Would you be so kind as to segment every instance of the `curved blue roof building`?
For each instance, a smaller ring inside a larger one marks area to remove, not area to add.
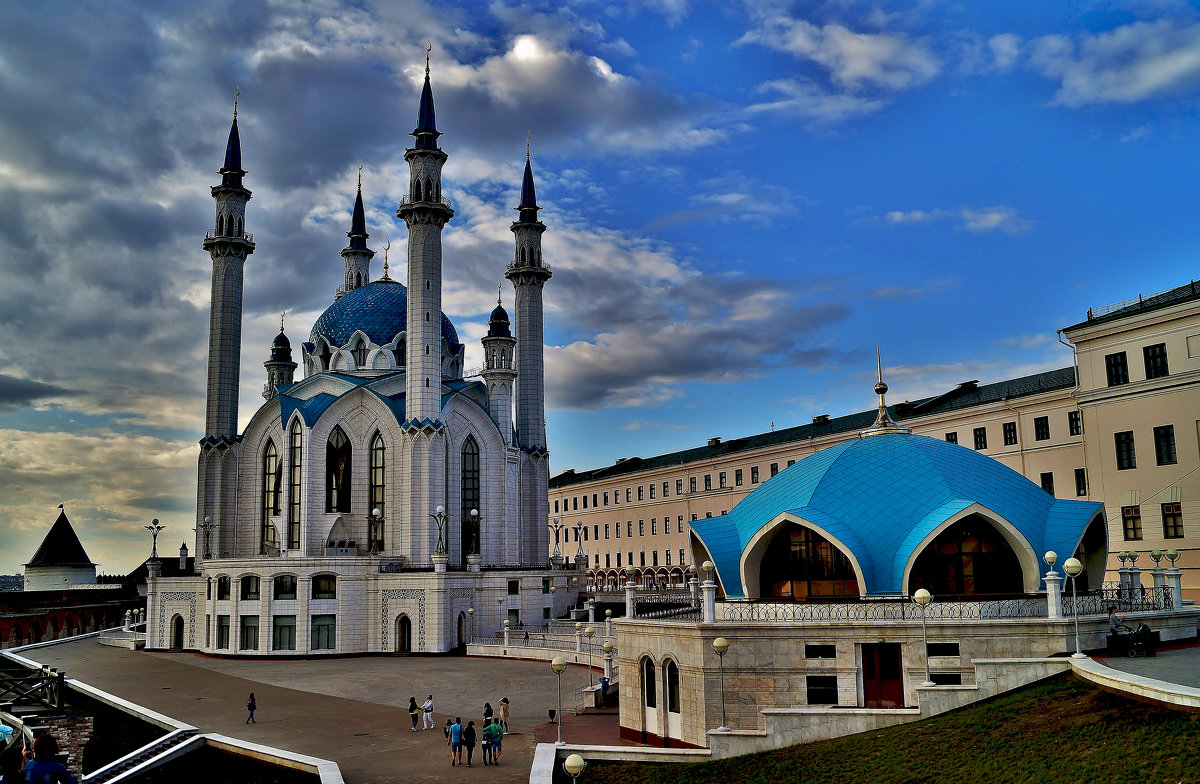
[[[725,516],[692,521],[692,529],[715,564],[720,583],[728,598],[766,596],[761,580],[762,560],[772,542],[789,525],[808,530],[782,546],[783,558],[802,559],[822,539],[833,545],[854,572],[843,595],[907,594],[920,587],[914,568],[924,552],[935,552],[930,568],[947,570],[955,594],[986,593],[979,586],[1005,583],[1011,592],[1038,590],[1041,554],[1052,549],[1065,559],[1074,553],[1091,566],[1096,556],[1082,551],[1085,533],[1105,526],[1102,503],[1057,499],[1002,463],[962,446],[893,429],[833,446],[796,463],[754,490]],[[946,534],[956,523],[968,523],[978,531],[973,544]],[[986,570],[1020,569],[1005,582]],[[820,570],[820,563],[809,560],[807,568]],[[954,555],[935,559],[952,550]]]

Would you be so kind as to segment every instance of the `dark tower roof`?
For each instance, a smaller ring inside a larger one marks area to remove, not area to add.
[[[57,566],[79,566],[84,567],[96,565],[90,561],[64,511],[60,511],[60,514],[30,561],[24,565],[36,567]]]
[[[274,339],[271,349],[270,362],[291,362],[291,346],[290,341],[281,328],[281,332]]]
[[[437,139],[440,134],[436,128],[434,104],[430,80],[428,51],[424,84],[420,101],[417,128],[411,133],[416,139],[415,148],[420,149],[437,149]]]
[[[228,138],[224,164],[219,173],[222,174],[222,186],[237,187],[242,187],[242,176],[247,173],[241,168],[241,159],[240,138],[238,128],[236,112],[236,98],[234,116]]]
[[[510,324],[510,319],[506,311],[502,306],[498,304],[491,314],[489,320],[489,330],[487,334],[488,337],[511,337]]]
[[[353,212],[351,230],[347,233],[350,240],[349,248],[367,250],[366,241],[369,236],[365,228],[365,214],[361,191],[361,175]]]
[[[541,209],[537,206],[534,180],[529,155],[527,149],[527,158],[524,170],[520,205],[519,205],[519,222],[534,222],[538,220],[537,213]]]

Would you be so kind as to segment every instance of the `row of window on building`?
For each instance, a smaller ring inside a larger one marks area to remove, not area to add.
[[[1167,355],[1165,342],[1143,347],[1143,355],[1145,375],[1146,380],[1169,376]],[[1127,352],[1123,351],[1105,355],[1105,363],[1108,387],[1130,384],[1129,367]]]
[[[662,563],[660,565],[659,550],[649,551],[649,563],[647,557],[647,551],[643,550],[638,553],[638,567],[679,566],[685,565],[685,548],[678,548],[678,561],[672,564],[672,549],[665,549]],[[602,568],[624,568],[630,566],[635,566],[634,552],[630,551],[626,555],[623,563],[623,552],[604,552],[603,557],[604,563]],[[593,568],[601,568],[601,553],[595,552],[593,556]],[[613,558],[615,554],[615,564]]]
[[[1045,441],[1051,439],[1051,428],[1049,416],[1034,417],[1034,425],[1035,441]],[[1015,421],[1002,423],[1002,434],[1004,447],[1018,445],[1019,441],[1017,425]],[[988,434],[986,426],[981,426],[972,429],[974,449],[981,451],[988,449]],[[1082,434],[1082,420],[1079,410],[1068,411],[1068,435],[1073,436],[1078,436]],[[945,432],[944,438],[948,443],[959,444],[958,431]]]
[[[335,575],[322,574],[313,576],[311,580],[310,598],[316,600],[337,599],[337,584]],[[272,579],[272,599],[279,601],[297,599],[298,580],[295,575],[278,575]],[[261,582],[259,577],[248,575],[239,579],[239,596],[241,601],[258,601],[261,596]],[[216,601],[226,601],[231,599],[232,582],[230,576],[217,576],[216,581]],[[207,599],[213,599],[213,580],[209,579],[207,586]]]
[[[1162,528],[1162,539],[1180,539],[1184,537],[1182,506],[1181,502],[1160,503],[1160,509]],[[1141,504],[1121,507],[1123,538],[1127,541],[1139,541],[1143,539],[1142,515]]]
[[[316,614],[311,616],[309,644],[309,650],[336,650],[336,614]],[[297,615],[278,615],[272,617],[270,649],[277,651],[296,651]],[[260,651],[261,644],[260,615],[241,615],[239,621],[238,651]],[[216,650],[228,650],[231,646],[231,615],[216,615]],[[211,616],[205,615],[205,647],[211,646]]]
[[[554,513],[561,513],[607,507],[620,504],[623,494],[625,503],[634,503],[634,495],[637,502],[658,499],[660,485],[656,483],[632,486],[609,492],[596,492],[554,500]],[[687,494],[746,486],[746,474],[744,469],[739,468],[732,470],[687,477]],[[760,466],[749,466],[749,484],[761,483]],[[681,478],[673,481],[675,497],[683,497],[685,493],[685,480]],[[671,497],[672,482],[664,480],[661,484],[661,498],[665,499]],[[775,477],[781,469],[779,462],[773,462],[768,465],[769,477]],[[789,467],[795,463],[796,459],[788,459],[784,467]],[[732,474],[732,486],[729,480]]]

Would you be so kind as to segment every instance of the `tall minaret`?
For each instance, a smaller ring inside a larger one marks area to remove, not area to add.
[[[527,139],[527,153],[518,218],[510,227],[515,236],[515,256],[505,272],[515,289],[515,316],[517,377],[516,382],[516,415],[517,443],[524,454],[519,475],[519,490],[521,513],[520,548],[521,561],[540,560],[547,556],[548,458],[545,424],[542,288],[553,273],[542,257],[541,236],[546,227],[538,218],[535,190]]]
[[[241,151],[237,120],[237,96],[235,91],[233,121],[229,134],[220,185],[210,188],[216,205],[215,227],[206,233],[202,247],[210,253],[213,264],[210,307],[208,372],[205,435],[201,442],[199,465],[197,523],[210,515],[218,527],[212,534],[211,547],[215,558],[226,552],[221,544],[232,539],[226,533],[234,523],[236,479],[234,461],[225,459],[228,450],[235,448],[238,441],[238,404],[244,263],[255,247],[251,236],[244,231],[245,206],[252,193],[242,185]],[[196,550],[198,555],[204,555],[204,545],[198,540]]]
[[[343,286],[339,287],[335,299],[348,292],[370,282],[370,263],[375,252],[367,248],[366,241],[369,237],[365,227],[365,215],[361,191],[362,177],[360,164],[358,176],[358,190],[353,211],[351,230],[346,234],[350,239],[348,247],[342,250],[340,254],[345,261],[345,278]]]
[[[482,377],[487,388],[490,414],[497,425],[506,446],[512,445],[512,401],[514,382],[517,376],[514,366],[514,347],[518,341],[511,336],[509,316],[502,306],[498,292],[497,306],[490,315],[488,334],[482,339],[485,361]]]
[[[440,420],[442,389],[442,312],[441,308],[442,258],[441,231],[454,214],[449,201],[441,197],[441,170],[448,156],[439,148],[427,52],[425,77],[413,147],[405,151],[405,158],[410,167],[410,192],[401,200],[397,214],[408,228],[406,405],[404,431],[411,441],[406,468],[409,504],[407,525],[397,535],[404,537],[411,531],[411,540],[400,539],[387,543],[391,551],[407,554],[414,562],[427,563],[436,542],[436,528],[430,516],[438,506],[451,506],[445,500],[445,430]],[[460,521],[455,521],[446,528],[454,531]]]

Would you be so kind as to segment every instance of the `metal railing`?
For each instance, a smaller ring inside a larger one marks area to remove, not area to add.
[[[531,633],[526,640],[524,632],[510,631],[509,647],[525,647],[576,652],[575,640],[537,633]],[[503,632],[490,636],[475,636],[470,639],[471,644],[484,645],[504,645]],[[580,652],[585,654],[590,653],[596,656],[603,656],[602,643],[585,641]]]
[[[454,208],[452,200],[444,196],[439,199],[415,199],[410,196],[406,195],[401,198],[399,205],[401,207],[420,204],[439,204],[450,209]]]
[[[253,243],[253,234],[246,232],[237,232],[223,231],[218,233],[216,229],[210,229],[205,232],[205,240],[226,239],[238,239]]]
[[[721,604],[721,618],[727,621],[791,621],[795,622],[838,621],[917,620],[922,617],[921,609],[906,598],[891,600],[869,600],[858,602],[834,603],[821,602],[811,603],[728,602]],[[1034,618],[1047,616],[1047,605],[1045,596],[1030,596],[973,601],[936,601],[925,606],[925,617],[930,620],[976,620],[1006,618]]]
[[[1078,614],[1106,614],[1109,608],[1115,606],[1119,612],[1136,612],[1169,610],[1174,607],[1172,589],[1168,586],[1153,587],[1133,586],[1131,588],[1105,587],[1099,590],[1086,592],[1078,596]],[[1064,607],[1069,607],[1072,598],[1069,592],[1064,592],[1063,599]]]

